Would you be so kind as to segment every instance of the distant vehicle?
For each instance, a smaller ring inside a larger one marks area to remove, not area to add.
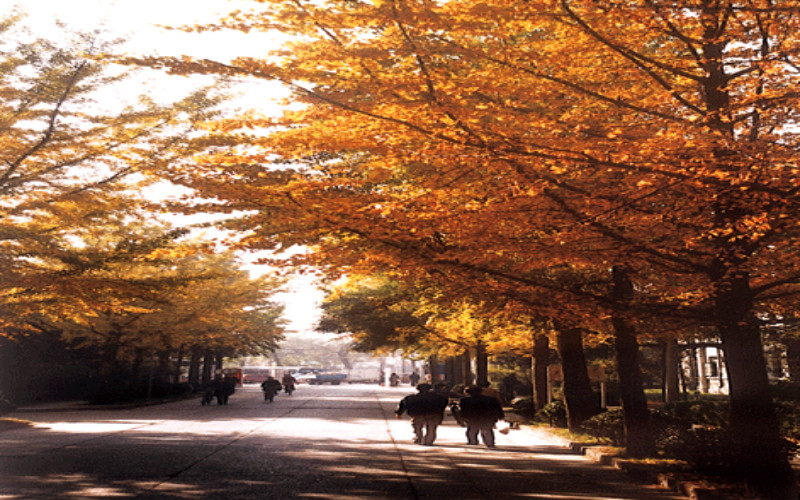
[[[252,384],[259,384],[265,381],[268,376],[272,376],[275,372],[274,368],[270,367],[261,367],[247,366],[242,368],[243,383]]]
[[[308,379],[308,383],[312,385],[318,385],[327,384],[338,385],[347,380],[347,375],[342,373],[318,373],[312,378]]]
[[[294,374],[295,379],[298,384],[303,383],[308,383],[316,377],[316,373],[303,373],[295,375]]]
[[[355,362],[353,367],[347,370],[347,382],[351,384],[364,383],[368,384],[381,383],[381,374],[380,367],[378,363],[371,364]]]

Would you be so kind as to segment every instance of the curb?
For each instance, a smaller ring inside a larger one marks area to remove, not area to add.
[[[691,500],[742,500],[741,496],[733,492],[729,493],[716,488],[701,480],[691,479],[687,480],[679,478],[679,473],[659,472],[648,466],[639,462],[625,458],[623,449],[619,448],[581,443],[570,443],[569,447],[578,453],[583,454],[597,463],[615,468],[624,472],[636,480],[642,482],[657,485],[669,491],[686,497]]]

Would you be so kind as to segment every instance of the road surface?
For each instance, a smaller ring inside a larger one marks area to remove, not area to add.
[[[292,397],[280,394],[271,405],[264,402],[257,387],[238,388],[227,406],[201,406],[198,399],[132,409],[17,412],[14,417],[36,421],[35,427],[0,433],[0,500],[37,499],[112,499],[285,500],[298,499],[353,500],[505,500],[528,499],[569,500],[665,500],[679,498],[659,489],[634,483],[621,472],[598,465],[529,430],[513,430],[507,435],[498,435],[497,449],[465,446],[464,430],[449,419],[440,429],[436,447],[413,445],[409,419],[395,420],[393,410],[400,398],[412,391],[410,387],[390,388],[368,385],[313,386],[300,385]]]

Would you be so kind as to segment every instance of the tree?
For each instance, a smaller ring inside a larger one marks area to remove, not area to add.
[[[517,3],[463,1],[269,3],[262,13],[234,15],[219,25],[238,29],[279,28],[300,41],[269,58],[220,63],[173,61],[172,70],[245,74],[287,82],[307,107],[276,120],[246,119],[221,126],[273,129],[271,136],[251,139],[264,153],[213,158],[206,168],[232,164],[248,184],[231,191],[227,174],[205,176],[191,184],[254,213],[241,222],[257,228],[252,245],[315,243],[319,252],[309,257],[341,266],[383,267],[412,275],[440,271],[462,283],[481,283],[482,292],[524,299],[538,316],[566,318],[601,332],[610,311],[607,269],[622,265],[634,270],[630,278],[646,291],[630,305],[634,317],[677,316],[701,322],[711,317],[726,350],[731,383],[731,431],[738,437],[751,481],[774,498],[787,496],[789,468],[780,452],[778,429],[767,385],[758,321],[761,311],[786,310],[798,284],[797,230],[790,215],[796,210],[796,154],[797,95],[791,88],[797,72],[797,2],[757,4],[727,0],[696,3],[549,1]],[[275,173],[258,165],[270,153],[303,166],[294,171]],[[581,280],[567,287],[549,278],[549,269],[569,268]]]
[[[91,251],[75,248],[85,233],[101,228],[105,216],[118,223],[145,207],[146,200],[133,194],[159,179],[154,176],[168,165],[175,165],[203,149],[202,134],[194,132],[199,121],[210,117],[216,101],[199,92],[169,106],[156,106],[146,99],[110,108],[99,100],[100,92],[112,89],[127,76],[96,60],[99,53],[111,47],[101,44],[97,34],[65,34],[64,47],[43,39],[25,43],[16,27],[17,19],[4,19],[0,25],[5,40],[0,46],[0,154],[0,293],[0,335],[8,335],[32,328],[32,323],[19,320],[47,313],[73,319],[88,311],[77,292],[64,302],[52,300],[56,289],[78,291],[71,282],[73,273],[108,264]],[[148,252],[157,240],[146,243],[144,250],[132,244],[113,257],[105,254],[110,259],[131,258],[138,250]]]
[[[136,375],[146,356],[157,357],[165,379],[170,358],[180,361],[186,347],[198,345],[227,352],[262,352],[275,348],[282,332],[281,308],[267,300],[280,284],[273,278],[251,279],[230,252],[214,257],[216,251],[208,241],[186,240],[187,231],[153,223],[154,211],[163,212],[169,207],[140,195],[167,171],[177,172],[208,147],[208,136],[198,125],[214,115],[218,99],[201,90],[168,105],[156,105],[148,98],[128,102],[104,99],[102,93],[119,89],[115,86],[127,80],[128,74],[99,60],[100,54],[114,46],[100,43],[98,34],[67,34],[61,44],[43,39],[25,43],[12,18],[0,25],[4,35],[0,56],[0,220],[0,335],[22,339],[28,333],[56,334],[71,347],[87,347],[103,356],[101,376],[110,382],[122,368]]]

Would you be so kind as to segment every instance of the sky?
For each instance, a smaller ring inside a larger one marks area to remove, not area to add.
[[[187,56],[225,61],[237,56],[257,56],[280,42],[276,35],[249,33],[187,33],[160,27],[199,24],[216,21],[224,14],[234,10],[246,10],[259,3],[248,0],[0,0],[0,18],[18,10],[26,14],[24,22],[34,37],[57,38],[64,35],[56,22],[64,23],[70,30],[83,31],[101,30],[109,39],[126,38],[121,49],[132,55],[148,55]],[[289,322],[287,329],[309,335],[319,315],[318,306],[323,294],[314,286],[311,276],[303,276],[290,281],[287,292],[274,297],[285,304],[285,315]],[[240,86],[241,97],[233,101],[233,106],[239,108],[258,107],[264,113],[277,113],[281,111],[276,101],[287,93],[276,85],[265,81]],[[148,77],[148,91],[162,96],[166,99],[177,99],[190,91],[193,86],[207,84],[209,80],[155,74]]]
[[[28,14],[26,22],[35,31],[43,34],[54,29],[56,19],[77,30],[89,30],[100,29],[116,36],[128,38],[127,46],[132,51],[140,53],[159,53],[167,55],[187,55],[220,59],[232,54],[242,54],[249,50],[253,56],[258,44],[245,43],[245,34],[218,33],[191,34],[167,30],[160,26],[180,26],[214,21],[226,13],[238,9],[245,10],[258,3],[246,0],[1,0],[0,12],[7,13],[16,8]]]

